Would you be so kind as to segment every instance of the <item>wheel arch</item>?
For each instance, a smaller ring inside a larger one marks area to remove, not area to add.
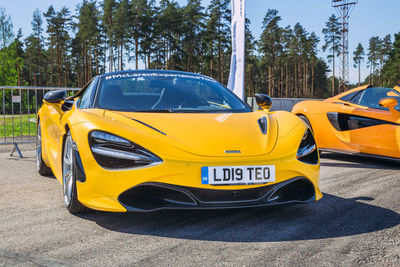
[[[80,203],[79,198],[78,187],[76,183],[78,179],[81,182],[85,182],[86,178],[80,158],[78,151],[74,149],[74,140],[72,134],[71,128],[69,124],[65,122],[64,127],[64,132],[62,140],[62,147],[61,152],[62,150],[61,163],[61,170],[63,189],[64,191],[64,161],[65,145],[67,138],[69,132],[72,140],[72,152],[71,165],[72,177],[74,185],[73,186],[73,191],[71,197],[71,202],[68,203],[67,206],[68,211],[73,214],[75,213],[79,213],[87,211],[88,209]],[[78,160],[80,165],[75,165]],[[76,153],[78,154],[79,160],[76,157]],[[65,196],[65,190],[64,192],[64,198]]]
[[[308,120],[308,116],[303,112],[296,112],[295,115],[299,117],[302,116],[306,117]]]
[[[309,117],[305,112],[297,112],[295,115],[299,117],[307,126],[308,127],[310,128],[314,135],[315,135],[313,127]],[[303,116],[304,118],[304,119],[302,118]]]
[[[63,126],[64,130],[62,137],[61,148],[61,162],[60,160],[61,166],[61,175],[63,175],[63,167],[64,153],[65,143],[68,131],[69,133],[71,128],[68,123],[65,123],[64,128]]]
[[[86,178],[85,170],[84,169],[79,150],[74,150],[74,162],[75,160],[78,165],[77,166],[77,174],[76,172],[77,177],[77,181],[81,182],[85,182]],[[67,134],[70,133],[73,142],[76,146],[75,140],[74,142],[75,139],[72,132],[72,127],[68,124],[70,123],[65,123],[64,127],[64,131],[62,143],[62,147],[61,151],[62,151],[61,165],[61,169],[63,172],[62,167],[63,169],[64,151]]]

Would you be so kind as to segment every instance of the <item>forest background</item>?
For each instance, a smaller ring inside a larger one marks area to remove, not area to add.
[[[72,11],[65,7],[58,10],[51,6],[46,10],[35,10],[32,19],[32,31],[26,37],[22,36],[21,30],[14,30],[11,16],[7,14],[5,9],[0,7],[0,85],[15,85],[81,87],[97,75],[109,71],[144,68],[181,70],[205,74],[227,85],[231,51],[230,28],[230,0],[211,0],[207,6],[202,6],[201,0],[188,0],[184,6],[173,0],[161,0],[157,2],[153,0],[112,0],[96,1],[84,0]],[[266,93],[273,97],[292,97],[325,98],[342,91],[347,88],[339,88],[339,80],[333,76],[327,77],[335,67],[338,74],[337,60],[340,55],[340,21],[334,14],[323,23],[322,41],[315,32],[309,32],[299,22],[293,26],[283,26],[278,10],[270,9],[265,12],[261,35],[258,39],[254,38],[249,28],[250,20],[246,26],[246,76],[245,87],[247,96],[251,96],[256,92]],[[365,47],[360,43],[350,56],[354,63],[354,67],[361,71],[360,66],[365,60],[369,69],[369,74],[365,80],[360,80],[355,84],[349,84],[348,88],[363,84],[392,87],[400,82],[400,32],[394,35],[372,36]],[[319,57],[318,46],[329,55],[325,58]]]

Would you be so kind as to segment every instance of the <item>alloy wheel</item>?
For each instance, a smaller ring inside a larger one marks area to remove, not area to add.
[[[70,135],[68,135],[65,142],[63,160],[63,186],[64,200],[66,207],[70,204],[72,196],[74,179],[73,178],[73,143],[72,139]]]

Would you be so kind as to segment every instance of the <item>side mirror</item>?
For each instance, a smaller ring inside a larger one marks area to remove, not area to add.
[[[391,111],[396,109],[394,109],[398,104],[398,102],[396,98],[384,98],[379,101],[379,106],[381,106],[389,109]]]
[[[263,109],[264,111],[269,112],[270,109],[272,105],[272,100],[269,96],[265,94],[261,94],[257,93],[256,95],[255,93],[255,97],[257,105]]]
[[[67,93],[65,90],[60,90],[62,91],[51,91],[46,93],[44,97],[44,99],[46,102],[53,103],[59,103],[66,99]]]

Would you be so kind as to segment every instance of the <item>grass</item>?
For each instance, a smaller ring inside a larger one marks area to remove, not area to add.
[[[7,115],[6,116],[0,115],[0,137],[12,137],[13,135],[13,119],[14,121],[14,136],[21,136],[21,125],[22,127],[22,136],[35,136],[36,134],[36,118],[35,114],[30,114],[29,116],[27,115],[13,115],[15,116]]]

